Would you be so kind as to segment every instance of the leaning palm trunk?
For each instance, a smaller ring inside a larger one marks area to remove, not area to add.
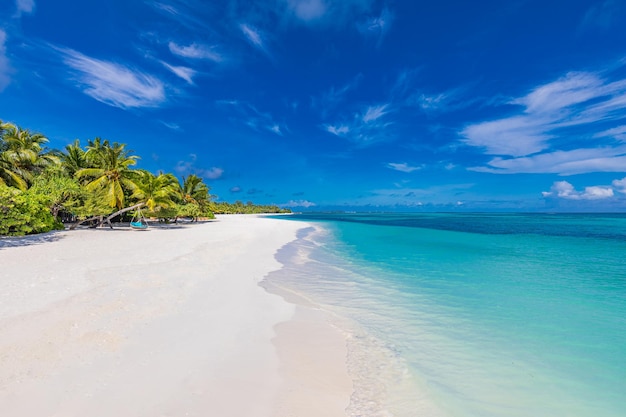
[[[120,210],[114,213],[105,218],[102,216],[95,216],[81,221],[74,224],[70,227],[70,231],[74,229],[80,225],[89,221],[100,220],[93,226],[90,228],[96,228],[104,224],[104,223],[108,224],[111,229],[113,228],[111,221],[114,218],[126,212],[143,207],[146,204],[142,202],[137,204]]]

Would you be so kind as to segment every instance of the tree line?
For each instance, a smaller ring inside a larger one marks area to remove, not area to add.
[[[48,140],[44,135],[24,129],[14,124],[0,121],[0,235],[21,235],[44,232],[65,227],[63,223],[73,223],[72,227],[84,224],[94,227],[104,224],[110,224],[112,220],[128,220],[142,209],[144,215],[164,221],[176,221],[180,218],[213,218],[215,213],[235,213],[286,212],[275,206],[259,206],[252,204],[212,202],[210,188],[201,177],[192,174],[179,180],[174,174],[161,172],[156,175],[146,170],[134,168],[139,158],[123,144],[99,138],[88,140],[84,148],[78,139],[61,150],[51,149],[46,146]]]

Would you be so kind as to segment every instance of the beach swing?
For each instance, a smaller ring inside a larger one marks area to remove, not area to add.
[[[131,220],[130,224],[130,228],[134,230],[145,230],[148,228],[148,224],[140,209],[137,209],[137,211]]]

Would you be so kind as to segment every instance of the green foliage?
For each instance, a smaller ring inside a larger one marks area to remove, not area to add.
[[[11,123],[5,123],[0,120],[0,235],[21,235],[48,231],[63,226],[56,219],[61,217],[81,220],[100,216],[111,216],[127,207],[144,203],[145,215],[167,221],[174,220],[182,217],[196,220],[200,218],[214,218],[214,213],[275,213],[290,212],[275,206],[255,205],[251,203],[215,203],[211,202],[210,188],[201,177],[192,174],[179,181],[172,174],[162,173],[155,175],[147,171],[133,168],[139,158],[126,149],[126,145],[97,138],[89,141],[83,149],[78,139],[60,151],[46,148],[47,138],[39,133],[35,133]]]
[[[44,145],[49,141],[46,137],[39,133],[33,133],[18,126],[10,123],[0,123],[0,130],[2,133],[2,140],[0,144],[0,173],[1,183],[12,186],[24,190],[31,184],[34,178],[49,166],[60,163],[56,152],[48,150]]]
[[[34,180],[33,184],[29,190],[29,193],[40,196],[47,206],[56,219],[61,211],[72,212],[83,204],[87,197],[88,192],[80,186],[76,179],[64,176],[60,168],[48,170]]]
[[[165,174],[161,173],[157,176],[145,170],[140,170],[135,181],[135,187],[131,196],[137,203],[141,202],[145,204],[150,212],[155,212],[175,205],[175,200],[180,196],[179,191],[180,187],[176,178],[171,174]]]
[[[235,203],[221,202],[212,202],[210,208],[216,214],[270,214],[274,213],[278,214],[283,213],[291,213],[291,210],[287,209],[282,209],[275,205],[257,205],[250,202],[244,204],[240,201],[236,201]]]
[[[63,225],[57,221],[52,215],[47,205],[48,202],[45,197],[39,194],[28,191],[24,192],[4,185],[0,185],[0,235],[19,236],[36,233],[46,232],[55,229],[63,229]]]
[[[88,167],[79,169],[75,174],[78,179],[82,180],[86,189],[90,191],[105,190],[104,198],[110,207],[121,209],[125,203],[125,189],[133,192],[137,186],[135,182],[138,173],[129,167],[135,165],[138,158],[125,149],[125,145],[115,142],[111,144],[108,140],[102,141],[99,137],[88,143],[85,156]]]
[[[177,217],[185,217],[197,219],[197,218],[202,216],[203,213],[200,205],[194,202],[183,204],[179,204],[177,207]]]

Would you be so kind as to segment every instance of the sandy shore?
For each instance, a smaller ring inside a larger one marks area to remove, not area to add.
[[[0,409],[3,416],[37,417],[50,416],[211,416],[282,417],[345,416],[353,386],[346,370],[346,337],[330,325],[323,312],[292,304],[258,286],[267,273],[281,267],[273,256],[280,247],[296,238],[296,231],[307,224],[247,216],[225,216],[215,222],[139,232],[127,230],[79,230],[18,239],[0,239]]]

